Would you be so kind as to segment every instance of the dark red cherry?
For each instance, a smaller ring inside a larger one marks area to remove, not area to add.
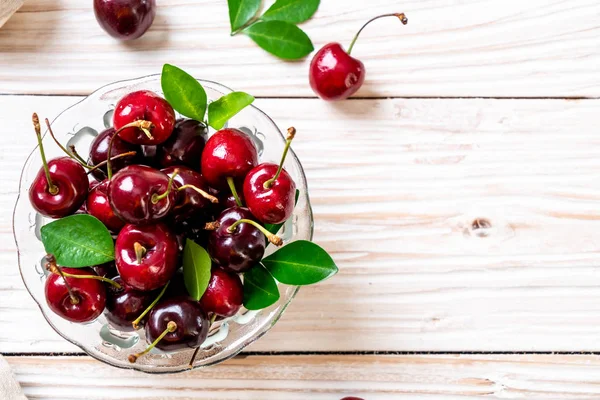
[[[155,0],[94,0],[94,10],[96,18],[101,27],[110,35],[118,39],[125,40],[130,40],[139,38],[147,31],[152,24],[156,13],[156,7]]]
[[[45,295],[48,305],[52,311],[63,318],[72,322],[84,323],[92,321],[102,314],[105,308],[106,300],[106,289],[102,282],[98,280],[66,277],[66,285],[64,279],[58,274],[51,273],[47,278],[45,284]],[[62,272],[74,275],[96,275],[91,269],[62,268]],[[67,285],[71,288],[72,297],[70,294]]]
[[[129,224],[122,229],[117,237],[115,245],[115,260],[118,272],[124,282],[132,288],[143,291],[149,291],[163,287],[171,278],[177,269],[179,254],[177,239],[165,224],[161,224],[138,226]]]
[[[178,200],[178,191],[170,185],[170,178],[162,172],[147,166],[137,165],[130,165],[116,173],[111,179],[108,190],[108,196],[110,204],[116,215],[126,222],[136,224],[148,224],[157,222],[166,217]]]
[[[118,275],[116,268],[115,262],[114,261],[110,261],[110,262],[94,266],[92,268],[98,276],[104,277],[105,278],[109,278],[109,279]]]
[[[129,331],[134,330],[132,324],[145,310],[153,301],[156,297],[158,293],[150,292],[144,292],[136,290],[124,283],[122,279],[118,276],[112,279],[123,287],[118,289],[110,284],[107,289],[106,316],[107,320],[113,325],[124,331]]]
[[[295,196],[296,186],[294,181],[284,168],[279,175],[270,185],[264,185],[274,177],[278,169],[278,165],[269,163],[263,163],[251,170],[248,174],[244,182],[243,191],[246,204],[254,216],[261,222],[267,224],[278,224],[284,222],[292,215],[295,204]]]
[[[400,19],[404,25],[408,22],[404,14],[391,14],[381,15],[370,20],[361,28],[354,38],[347,52],[339,43],[329,43],[324,46],[316,53],[311,62],[309,72],[309,79],[310,85],[315,93],[324,100],[340,100],[345,99],[357,92],[364,82],[366,72],[364,64],[359,60],[350,56],[353,46],[362,30],[372,21],[381,17],[394,16]]]
[[[140,162],[144,165],[150,166],[154,168],[160,169],[161,167],[159,159],[158,145],[143,145],[139,147],[141,147],[142,151],[142,159]]]
[[[201,160],[201,169],[203,175],[210,185],[216,188],[227,188],[227,178],[231,178],[235,180],[243,180],[245,176],[258,162],[258,154],[255,146],[251,138],[241,130],[231,128],[220,130],[211,136],[207,142]]]
[[[205,311],[209,313],[214,313],[223,317],[230,317],[236,314],[242,306],[243,298],[243,286],[241,280],[237,274],[226,271],[220,268],[213,268],[208,286],[205,292],[200,300],[200,304]]]
[[[105,180],[94,186],[90,191],[88,195],[86,210],[87,208],[87,213],[97,218],[112,232],[117,233],[126,223],[116,215],[109,203],[108,194],[109,180]]]
[[[209,236],[208,251],[211,257],[215,263],[230,271],[237,273],[246,271],[252,267],[261,260],[265,250],[266,243],[264,234],[257,228],[247,223],[242,223],[236,227],[234,231],[230,233],[229,228],[240,219],[255,220],[255,218],[248,209],[240,207],[233,207],[222,212],[217,219],[220,225],[217,229],[211,232]]]
[[[169,351],[185,348],[194,348],[200,346],[207,337],[209,328],[209,322],[206,314],[201,307],[198,302],[187,296],[181,296],[175,298],[164,300],[154,307],[149,314],[146,326],[146,338],[149,343],[155,341],[167,328],[168,322],[174,322],[177,326],[175,331],[167,333],[165,337],[157,343],[156,347],[162,350]]]
[[[222,189],[218,194],[219,201],[218,208],[222,211],[228,208],[239,206],[238,205],[234,195],[232,194],[231,190],[227,189]],[[245,205],[245,200],[243,190],[243,182],[237,181],[235,182],[236,192],[241,203]]]
[[[119,132],[119,137],[129,143],[143,145],[155,145],[160,144],[166,141],[172,133],[175,125],[175,114],[173,108],[165,99],[150,91],[136,91],[126,95],[117,103],[113,117],[113,124],[115,129],[118,130],[131,123],[142,120],[151,122],[153,126],[148,132],[144,132],[141,128],[133,127],[125,128]]]
[[[177,202],[171,211],[171,215],[175,223],[181,225],[195,227],[199,227],[209,220],[214,208],[212,203],[218,201],[215,197],[209,194],[209,187],[205,180],[201,174],[187,167],[179,166],[181,167],[170,167],[160,170],[171,178],[176,170],[180,171],[174,178],[179,193]],[[201,194],[198,189],[206,194]],[[209,198],[213,198],[212,202]]]
[[[42,167],[35,178],[29,190],[29,198],[32,205],[39,213],[47,217],[54,218],[61,218],[72,214],[79,210],[85,201],[87,194],[89,185],[89,181],[85,171],[81,164],[68,157],[61,157],[51,160],[48,164],[48,171],[50,176],[51,184],[49,186],[44,167]]]
[[[184,165],[190,168],[198,170],[199,164],[208,136],[208,129],[203,123],[190,119],[183,119],[176,122],[174,130],[171,136],[158,148],[160,166],[167,167],[179,165]]]
[[[90,151],[88,160],[88,164],[94,166],[106,161],[107,159],[108,148],[111,140],[115,132],[114,128],[110,128],[103,131],[96,136],[90,146]],[[111,159],[117,155],[131,152],[133,151],[140,152],[140,147],[127,142],[119,138],[115,138],[113,142],[113,147],[111,153]],[[118,171],[128,165],[134,164],[137,160],[137,156],[130,156],[114,159],[111,162],[113,173]],[[100,181],[106,179],[107,175],[107,171],[106,164],[96,169],[91,172],[94,177]]]

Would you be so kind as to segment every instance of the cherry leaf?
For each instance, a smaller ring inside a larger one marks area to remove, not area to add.
[[[243,303],[246,308],[250,310],[259,310],[270,306],[279,300],[280,296],[277,283],[269,272],[265,268],[262,264],[258,264],[244,274],[244,298]]]
[[[169,64],[164,64],[161,77],[161,86],[166,99],[176,111],[185,116],[200,121],[204,121],[207,104],[207,96],[205,91],[201,84],[193,77],[179,68]]]
[[[208,106],[208,124],[212,127],[217,130],[221,129],[227,121],[253,102],[255,97],[243,92],[233,92],[223,96],[217,100],[212,102]]]
[[[256,43],[266,51],[280,58],[292,60],[303,58],[314,50],[314,46],[307,34],[295,25],[284,21],[266,21],[254,23],[243,31]]]
[[[259,9],[260,8],[261,0],[228,0],[229,13],[231,29],[232,33],[236,31],[245,25],[251,18],[255,16]]]
[[[261,16],[261,20],[267,21],[268,20],[273,20],[284,21],[292,23],[300,23],[310,19],[317,10],[319,6],[320,0],[278,0]]]
[[[211,260],[209,255],[205,249],[193,241],[188,239],[186,239],[183,255],[183,266],[184,284],[190,296],[198,301],[207,289],[211,276]]]

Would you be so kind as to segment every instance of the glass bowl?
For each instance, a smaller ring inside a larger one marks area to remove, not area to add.
[[[93,357],[110,365],[152,373],[164,373],[188,370],[194,349],[186,349],[168,353],[155,350],[140,359],[134,364],[128,363],[128,355],[141,351],[147,346],[143,329],[133,332],[122,332],[109,325],[104,315],[89,324],[77,324],[66,321],[51,311],[46,303],[44,292],[45,270],[42,265],[45,254],[40,238],[40,228],[51,220],[39,215],[29,203],[28,190],[42,164],[37,146],[28,157],[22,170],[19,192],[13,215],[13,228],[18,254],[20,273],[27,289],[40,308],[45,318],[57,333]],[[91,141],[98,133],[111,125],[113,107],[121,97],[130,92],[138,90],[150,90],[162,95],[159,74],[137,79],[118,82],[105,86],[61,113],[52,123],[53,130],[62,144],[75,145],[77,151],[86,159]],[[215,323],[196,357],[193,368],[206,367],[223,361],[233,356],[266,333],[278,320],[298,291],[298,287],[279,284],[280,300],[270,307],[256,312],[243,309],[235,316]],[[286,140],[273,121],[257,107],[249,106],[228,121],[228,126],[242,129],[250,135],[257,145],[261,161],[268,161],[278,163]],[[284,165],[295,181],[300,194],[294,213],[279,233],[286,243],[299,239],[312,240],[313,222],[306,180],[301,164],[294,153],[290,152]],[[230,92],[229,88],[211,81],[199,80],[204,87],[210,101]],[[43,141],[48,159],[63,155],[47,133]],[[273,246],[268,246],[266,255],[274,251]]]

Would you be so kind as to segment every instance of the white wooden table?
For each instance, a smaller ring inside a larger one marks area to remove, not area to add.
[[[265,53],[243,36],[230,38],[225,0],[161,0],[154,27],[139,41],[127,45],[112,40],[96,24],[89,0],[29,0],[0,31],[0,348],[30,399],[335,399],[354,394],[368,400],[423,397],[438,399],[472,397],[600,399],[600,58],[600,3],[596,0],[406,0],[337,1],[324,0],[315,18],[303,26],[318,47],[334,39],[346,44],[365,19],[384,12],[404,11],[410,20],[406,27],[392,19],[379,21],[364,32],[353,53],[366,62],[368,80],[356,99],[331,105],[315,98],[307,83],[308,61],[283,63]],[[294,146],[307,171],[316,218],[316,241],[329,250],[342,268],[338,277],[303,290],[276,327],[239,357],[211,369],[173,375],[153,376],[111,368],[85,356],[48,327],[20,280],[10,220],[21,167],[35,143],[29,120],[33,111],[50,118],[100,86],[118,80],[159,72],[163,62],[175,63],[199,77],[214,80],[258,96],[257,103],[283,128],[293,124],[300,132]]]

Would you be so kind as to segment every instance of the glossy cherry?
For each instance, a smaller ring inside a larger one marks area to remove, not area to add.
[[[281,161],[279,165],[268,163],[263,163],[252,169],[246,176],[243,187],[243,191],[246,204],[252,213],[260,222],[268,224],[278,224],[284,222],[292,215],[295,204],[295,197],[296,187],[295,183],[289,174],[283,167],[284,162],[292,140],[296,132],[294,128],[289,128],[285,147]]]
[[[52,218],[61,218],[77,212],[83,204],[87,195],[89,184],[89,180],[84,169],[81,164],[68,157],[60,157],[47,162],[42,142],[40,125],[38,115],[34,113],[32,118],[37,138],[43,165],[34,179],[29,190],[29,198],[32,205],[40,214]]]
[[[120,138],[132,144],[147,145],[155,145],[163,143],[169,138],[173,131],[175,123],[175,114],[173,108],[165,99],[150,91],[138,91],[127,94],[119,100],[116,106],[113,117],[113,125],[116,130],[122,129],[118,134]],[[153,125],[147,130],[135,127],[123,127],[136,121],[148,121]]]
[[[106,315],[107,320],[113,325],[118,326],[120,330],[128,331],[133,330],[132,322],[136,320],[152,302],[157,294],[153,292],[144,292],[136,290],[124,283],[122,279],[118,276],[112,279],[122,286],[119,290],[113,286],[108,286],[107,290]]]
[[[122,229],[117,237],[115,245],[115,260],[118,272],[121,278],[128,286],[141,291],[149,291],[163,287],[173,276],[178,266],[179,251],[176,237],[165,224],[159,224],[139,226],[129,224]]]
[[[173,178],[179,193],[178,200],[171,212],[171,216],[176,224],[192,227],[199,227],[204,225],[210,218],[214,208],[212,204],[218,202],[217,198],[209,194],[209,187],[205,180],[201,174],[187,167],[179,166],[181,167],[167,167],[161,171],[171,178],[177,170],[179,173]]]
[[[257,150],[251,138],[246,133],[237,129],[229,128],[220,130],[211,136],[207,142],[201,158],[201,170],[203,175],[210,185],[216,188],[223,188],[227,187],[228,181],[243,180],[245,176],[258,162],[258,155]]]
[[[343,48],[339,43],[329,43],[324,46],[316,53],[311,62],[309,72],[309,82],[314,92],[320,97],[325,100],[340,100],[345,99],[357,92],[364,82],[366,72],[364,64],[359,60],[350,55],[357,38],[365,27],[374,20],[384,17],[393,16],[399,18],[404,25],[408,22],[403,12],[402,13],[388,14],[378,16],[368,21],[358,32],[354,38],[347,52]]]
[[[87,203],[86,207],[87,213],[97,218],[111,231],[117,234],[126,223],[116,215],[109,202],[108,194],[109,180],[105,180],[100,183],[95,185],[90,191],[87,198]]]
[[[111,278],[117,276],[118,274],[114,260],[106,263],[94,266],[92,268],[98,276],[104,277],[107,278]]]
[[[106,161],[110,142],[115,133],[114,128],[109,128],[99,133],[91,143],[88,161],[89,165],[95,166]],[[114,159],[116,155],[129,153],[134,151],[140,153],[140,146],[128,143],[118,137],[113,140],[111,155],[113,159],[111,163],[113,172],[116,172],[128,165],[130,165],[138,161],[138,157],[134,156],[130,156]],[[92,171],[93,176],[100,181],[104,180],[107,176],[107,168],[105,163],[104,165]]]
[[[147,166],[137,165],[130,165],[119,171],[112,177],[108,189],[108,196],[110,204],[116,215],[126,222],[136,224],[148,224],[157,222],[166,217],[178,200],[178,191],[172,187],[170,178],[162,172]]]
[[[190,119],[177,120],[172,135],[160,146],[158,146],[158,161],[162,167],[167,167],[180,165],[184,165],[190,168],[199,170],[198,160],[200,160],[208,137],[208,129],[203,123]]]
[[[94,0],[94,10],[96,18],[101,27],[109,34],[114,37],[123,40],[130,40],[139,38],[147,31],[152,24],[156,13],[156,7],[155,0]]]
[[[217,220],[220,226],[209,234],[208,252],[215,263],[230,271],[237,273],[246,271],[255,265],[261,259],[264,254],[266,242],[264,233],[255,226],[245,221],[234,226],[239,220],[250,221],[256,221],[251,212],[247,208],[237,207],[233,207],[222,212]],[[271,238],[278,238],[272,235]],[[231,229],[233,225],[235,229]]]
[[[214,313],[223,317],[230,317],[236,314],[242,306],[243,300],[243,285],[241,280],[237,274],[226,271],[220,268],[213,268],[208,286],[205,292],[200,300],[200,304],[205,311],[209,313]]]
[[[157,343],[156,347],[162,350],[170,351],[188,347],[191,348],[197,347],[203,343],[207,336],[210,325],[205,312],[197,302],[191,298],[186,296],[181,296],[165,300],[161,302],[150,312],[146,325],[146,337],[149,342],[155,341],[167,328],[168,322],[174,322],[177,326],[176,330],[167,334]]]
[[[83,323],[92,321],[102,314],[105,308],[106,300],[106,289],[102,282],[92,279],[83,279],[67,277],[63,278],[60,274],[50,273],[47,278],[45,284],[45,296],[48,304],[51,310],[63,318],[73,322]],[[62,272],[74,275],[96,275],[91,269],[62,268]]]

